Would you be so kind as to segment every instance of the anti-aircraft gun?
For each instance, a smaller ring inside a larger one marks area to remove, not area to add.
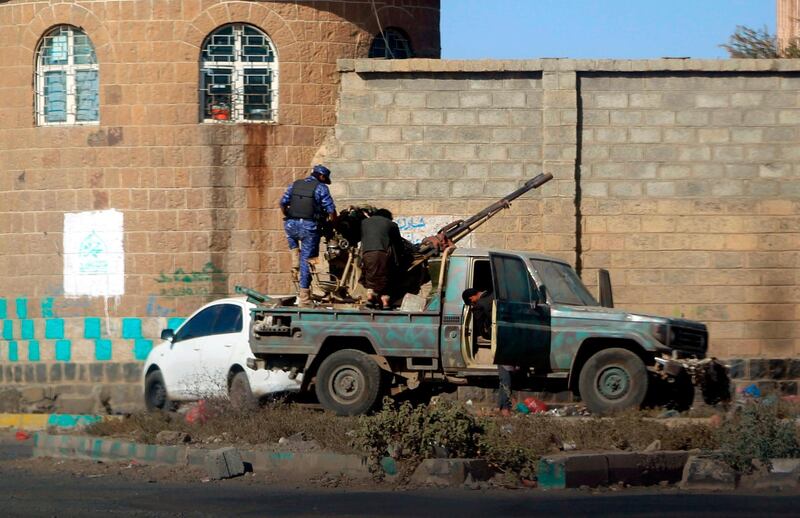
[[[351,207],[341,213],[335,225],[323,229],[323,235],[326,239],[326,249],[323,255],[328,263],[329,273],[315,272],[312,287],[312,295],[315,300],[324,303],[356,303],[360,301],[359,291],[364,291],[359,283],[360,277],[360,223],[374,213],[376,208],[371,206]],[[427,237],[418,245],[412,245],[408,240],[403,240],[403,250],[395,250],[401,271],[407,271],[395,295],[401,297],[405,293],[419,293],[421,286],[428,281],[426,261],[463,239],[503,209],[510,207],[511,202],[529,191],[539,187],[554,177],[548,173],[542,173],[528,181],[521,187],[465,220],[457,220],[440,229],[435,235]]]
[[[424,238],[416,252],[416,256],[410,268],[412,268],[437,255],[446,248],[453,245],[467,236],[499,212],[509,207],[511,202],[529,191],[539,187],[553,178],[552,174],[546,173],[542,173],[529,180],[521,187],[467,219],[454,221],[439,230],[436,235]]]

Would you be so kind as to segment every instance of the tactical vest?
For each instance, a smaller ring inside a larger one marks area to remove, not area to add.
[[[313,219],[315,215],[314,204],[314,193],[319,183],[315,178],[308,182],[304,179],[295,181],[292,188],[292,194],[290,200],[288,212],[288,217],[294,219]]]

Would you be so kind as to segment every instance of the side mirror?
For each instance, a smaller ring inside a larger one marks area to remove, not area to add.
[[[547,295],[547,290],[545,285],[541,285],[538,290],[539,294],[539,303],[542,304],[547,304],[548,300]]]
[[[600,269],[598,272],[598,280],[600,300],[600,304],[602,307],[613,308],[614,306],[612,287],[610,277],[610,273],[604,269]]]
[[[172,329],[165,329],[161,331],[161,336],[160,334],[161,339],[167,341],[171,343],[173,342],[175,337],[174,330]]]

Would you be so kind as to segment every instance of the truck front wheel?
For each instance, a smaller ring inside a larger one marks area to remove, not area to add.
[[[642,360],[634,353],[626,349],[618,348],[603,349],[591,356],[581,370],[579,378],[579,389],[581,398],[592,413],[605,415],[631,408],[638,408],[644,401],[648,388],[648,376],[646,368]]]
[[[323,407],[334,412],[339,415],[355,415],[365,413],[373,408],[379,397],[381,389],[381,372],[379,366],[368,355],[361,351],[348,349],[335,352],[323,360],[316,374],[315,391],[318,398]]]

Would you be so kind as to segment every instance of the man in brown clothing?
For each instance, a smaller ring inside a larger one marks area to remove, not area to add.
[[[397,224],[392,221],[393,215],[386,209],[378,209],[375,213],[361,222],[362,278],[362,282],[368,290],[368,301],[374,305],[383,308],[390,308],[391,288],[390,283],[392,275],[396,273],[397,259],[397,251],[402,245],[402,239]]]

